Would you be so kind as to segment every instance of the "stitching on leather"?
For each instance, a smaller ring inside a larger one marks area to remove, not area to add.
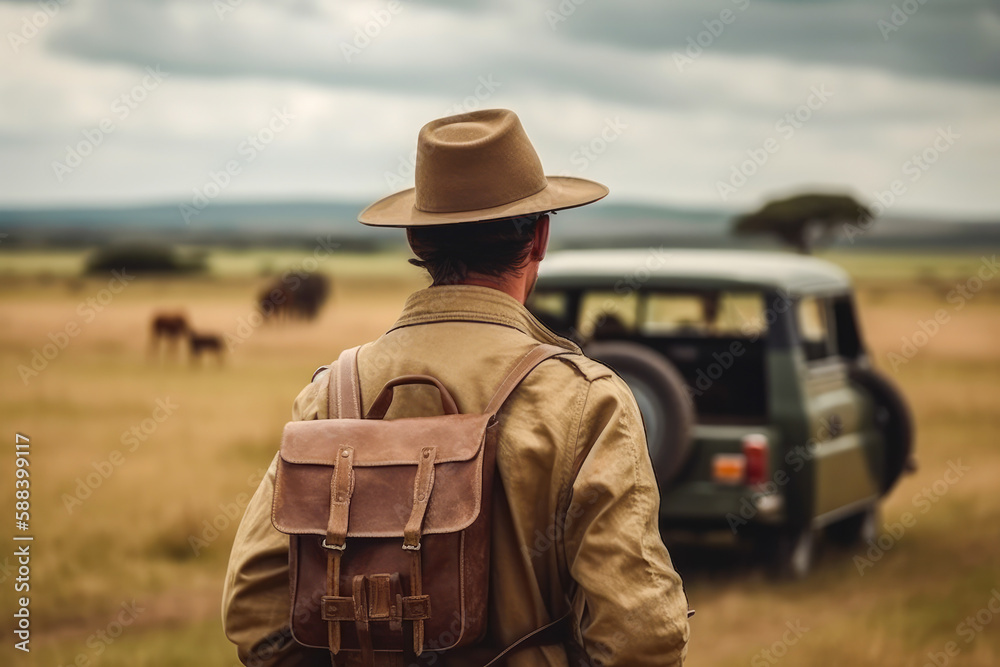
[[[450,648],[458,645],[464,636],[466,629],[466,621],[467,613],[466,609],[465,590],[465,529],[460,533],[460,573],[459,584],[460,588],[461,630],[454,644]]]
[[[280,460],[276,469],[274,488],[271,510],[271,520],[273,526],[277,527],[278,523],[276,511],[277,500],[279,496],[278,490],[279,486],[279,477],[278,473],[280,470],[281,465]]]
[[[340,391],[341,385],[341,374],[343,371],[343,365],[338,358],[336,382],[336,390],[337,419],[343,414],[342,403],[342,392]],[[332,377],[330,390],[334,390],[332,383]],[[328,418],[333,418],[333,415],[328,415]]]

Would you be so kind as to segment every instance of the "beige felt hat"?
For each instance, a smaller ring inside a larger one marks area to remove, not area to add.
[[[367,225],[394,227],[428,226],[492,220],[558,210],[584,205],[599,200],[608,194],[608,187],[583,178],[544,175],[541,163],[516,114],[507,109],[488,109],[435,120],[421,128],[418,138],[414,187],[378,200],[360,213],[359,221]]]

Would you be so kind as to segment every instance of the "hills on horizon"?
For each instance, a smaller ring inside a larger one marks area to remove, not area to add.
[[[356,222],[356,214],[364,208],[365,203],[302,201],[238,202],[211,202],[201,210],[169,204],[111,207],[81,207],[0,209],[0,232],[7,233],[4,246],[45,245],[95,245],[128,240],[148,240],[175,243],[263,246],[298,245],[320,234],[347,242],[344,247],[365,248],[401,246],[406,240],[400,230],[364,226]],[[663,243],[691,247],[747,246],[747,238],[735,238],[729,233],[734,211],[599,202],[593,205],[559,212],[553,217],[552,244],[558,247],[617,247]],[[842,234],[834,246],[856,247],[946,249],[1000,247],[1000,223],[937,218],[891,217],[879,218],[871,228],[848,241]]]

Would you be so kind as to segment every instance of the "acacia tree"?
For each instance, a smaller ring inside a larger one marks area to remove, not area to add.
[[[871,211],[849,195],[803,194],[784,199],[770,201],[756,211],[736,218],[733,228],[735,234],[773,234],[803,254],[808,254],[815,246],[832,242],[840,226],[861,221],[871,221]]]

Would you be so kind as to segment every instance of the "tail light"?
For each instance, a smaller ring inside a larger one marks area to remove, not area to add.
[[[769,444],[766,436],[761,434],[748,434],[742,440],[742,449],[745,460],[745,484],[750,485],[762,484],[767,480],[769,469]]]
[[[741,454],[716,454],[712,460],[712,473],[713,481],[719,484],[734,485],[742,484],[745,478],[746,464],[745,456]]]

